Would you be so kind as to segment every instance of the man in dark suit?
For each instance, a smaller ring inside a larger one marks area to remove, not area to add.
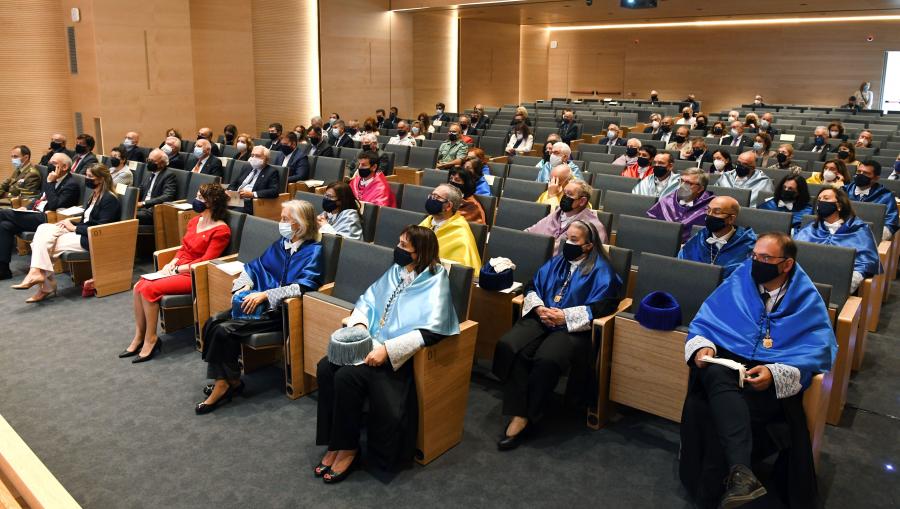
[[[621,136],[621,130],[616,124],[612,123],[607,126],[607,137],[598,144],[604,145],[613,146],[625,146],[626,142]]]
[[[814,136],[811,143],[805,145],[802,149],[804,151],[827,153],[831,150],[831,146],[827,142],[828,133],[826,126],[817,126],[814,131]]]
[[[760,125],[758,129],[758,133],[765,133],[769,135],[772,139],[774,141],[776,137],[780,134],[779,130],[772,125],[775,121],[774,116],[771,112],[766,112],[761,116],[760,121]]]
[[[660,120],[660,124],[658,130],[652,134],[652,140],[662,141],[667,144],[668,144],[672,135],[673,119],[669,116],[665,116]]]
[[[92,135],[86,134],[81,134],[76,139],[75,154],[72,165],[72,173],[83,175],[87,172],[85,171],[99,161],[93,151],[95,145],[95,141]]]
[[[283,131],[283,127],[281,123],[274,122],[276,123],[271,123],[268,127],[268,136],[270,141],[264,145],[267,149],[271,150],[276,149]]]
[[[353,147],[354,143],[351,136],[345,132],[346,129],[344,121],[338,120],[332,125],[332,133],[334,137],[331,144],[334,148],[343,147]]]
[[[742,147],[753,144],[753,139],[745,135],[743,125],[741,121],[737,120],[737,121],[732,122],[729,135],[723,137],[721,141],[721,145],[736,146]]]
[[[571,110],[565,110],[562,116],[562,120],[560,124],[560,135],[562,142],[569,144],[578,138],[578,127],[574,119],[574,112]]]
[[[375,116],[376,124],[376,128],[381,131],[391,128],[387,118],[385,110],[382,108],[378,108],[380,109],[376,109],[376,118]]]
[[[204,127],[198,130],[197,140],[204,139],[210,142],[211,146],[211,155],[214,157],[220,157],[220,152],[217,144],[213,142],[213,133],[211,129],[207,127]]]
[[[288,182],[304,181],[310,179],[309,162],[306,153],[308,149],[304,147],[299,146],[297,137],[294,132],[288,132],[282,136],[279,148],[284,157],[281,165],[287,168],[288,174]]]
[[[336,157],[334,148],[329,143],[328,137],[323,137],[322,129],[315,127],[310,127],[307,131],[307,136],[309,143],[309,148],[307,151],[307,156]]]
[[[180,155],[181,145],[181,140],[176,137],[167,137],[161,149],[167,157],[167,163],[168,167],[184,170],[187,162],[184,157]]]
[[[139,133],[132,131],[127,133],[122,145],[125,149],[124,158],[127,161],[133,161],[142,163],[146,161],[146,157],[143,152],[139,147]]]
[[[394,106],[389,108],[389,114],[387,119],[385,119],[384,126],[385,129],[397,129],[398,122],[400,121],[398,114],[398,108]]]
[[[438,121],[445,122],[449,122],[450,118],[445,112],[445,107],[444,103],[436,103],[435,114],[431,118],[431,122]]]
[[[691,154],[686,159],[686,160],[698,162],[697,167],[701,167],[702,163],[711,163],[713,160],[712,153],[709,152],[706,141],[702,137],[697,137],[691,140],[692,150]]]
[[[474,109],[471,118],[472,127],[479,131],[487,129],[489,123],[489,119],[487,117],[484,113],[483,106],[479,104],[477,104]]]
[[[69,150],[66,147],[67,139],[62,133],[54,133],[51,137],[50,145],[48,151],[44,154],[39,162],[40,165],[47,166],[48,163],[53,155],[57,153],[62,153],[68,155],[70,158],[74,156],[74,152]]]
[[[161,203],[172,201],[176,198],[177,189],[176,176],[168,169],[171,163],[168,157],[161,149],[153,149],[147,159],[147,172],[140,186],[140,200],[137,205],[137,218],[142,225],[153,225],[153,207]]]
[[[464,137],[469,136],[469,137],[477,135],[477,131],[472,125],[470,116],[464,114],[459,116],[458,121],[460,128],[460,135]]]
[[[219,158],[211,154],[211,150],[214,145],[206,139],[198,139],[194,148],[193,155],[196,159],[196,163],[191,167],[191,172],[212,175],[222,178],[224,173],[221,161]]]
[[[276,198],[279,193],[279,175],[275,167],[268,164],[269,158],[269,151],[265,147],[255,146],[249,159],[250,166],[245,168],[238,177],[229,186],[227,190],[237,192],[244,201],[244,208],[235,209],[248,214],[253,214],[253,198]]]
[[[64,153],[54,153],[46,163],[49,171],[47,179],[43,184],[41,195],[26,207],[18,209],[0,209],[0,280],[12,278],[9,265],[11,258],[11,253],[15,243],[15,236],[23,232],[34,232],[39,225],[47,222],[46,212],[77,205],[81,199],[81,188],[72,176],[70,169],[72,165],[71,157]]]

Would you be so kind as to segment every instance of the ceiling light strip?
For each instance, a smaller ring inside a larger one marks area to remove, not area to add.
[[[783,24],[811,24],[845,22],[880,21],[900,21],[900,15],[871,15],[866,16],[819,17],[799,18],[742,19],[732,19],[670,22],[652,23],[640,23],[618,24],[551,27],[545,29],[551,32],[558,31],[601,30],[634,29],[667,28],[702,27],[743,26]]]

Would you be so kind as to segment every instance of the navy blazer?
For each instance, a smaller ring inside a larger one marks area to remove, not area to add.
[[[222,165],[221,160],[217,157],[210,155],[200,171],[201,174],[213,175],[222,178],[224,177],[224,171]],[[191,169],[193,171],[193,165]]]
[[[46,205],[43,210],[48,211],[75,206],[79,202],[82,193],[80,187],[73,177],[68,172],[61,181],[50,183],[45,180],[42,187],[42,191]],[[38,200],[37,199],[30,206],[33,211],[34,207]]]
[[[77,174],[84,175],[86,172],[86,170],[99,162],[95,154],[91,152],[85,154],[83,158],[76,165],[75,161],[76,156],[72,158],[73,160],[72,172]]]
[[[307,180],[310,178],[310,169],[307,154],[309,149],[299,144],[293,153],[287,167],[288,175],[288,182],[293,182]]]
[[[351,136],[345,132],[341,137],[333,141],[331,144],[336,147],[354,147],[354,143]]]
[[[267,165],[261,172],[254,184],[252,191],[256,193],[256,197],[264,199],[278,197],[279,191],[279,174],[276,168],[271,165]],[[251,173],[252,167],[247,165],[238,177],[232,181],[228,188],[230,191],[238,191],[239,187]],[[252,214],[252,199],[244,200],[244,212],[248,214]]]
[[[85,250],[89,250],[89,246],[88,227],[95,226],[116,222],[121,219],[121,206],[119,198],[111,192],[107,192],[102,195],[97,203],[91,211],[90,219],[76,224],[75,232],[80,236],[80,241],[81,245]],[[84,205],[85,211],[89,208],[91,199],[93,198],[93,193]]]
[[[168,167],[173,168],[184,170],[186,161],[180,152],[168,157],[169,160]],[[187,169],[190,170],[190,168]]]
[[[153,178],[153,172],[147,171],[143,181],[140,187],[140,199],[143,203],[143,208],[151,208],[157,204],[174,200],[177,192],[177,180],[175,174],[167,169],[160,171],[155,181],[152,193],[149,193],[152,197],[151,199],[145,199],[150,190],[150,185]]]
[[[144,152],[137,146],[133,146],[130,150],[126,150],[124,155],[126,160],[129,161],[141,162],[142,163],[146,162],[146,158]]]
[[[619,137],[612,140],[608,138],[601,143],[600,142],[601,145],[616,146],[624,146],[627,144],[626,140],[620,137]]]
[[[568,145],[572,141],[578,139],[578,127],[575,122],[569,123],[561,122],[559,131],[561,140]]]
[[[316,147],[316,152],[312,155],[319,157],[337,157],[335,149],[326,141],[321,141]],[[307,157],[309,154],[310,149],[307,149]]]

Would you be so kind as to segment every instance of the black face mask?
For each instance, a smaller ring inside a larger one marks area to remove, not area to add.
[[[411,254],[409,252],[402,249],[398,246],[394,247],[393,259],[394,263],[402,267],[404,267],[410,264],[414,261]]]
[[[574,204],[574,199],[566,195],[565,195],[560,199],[559,206],[562,211],[567,213],[573,210]]]
[[[154,172],[155,172],[159,171],[159,167],[157,163],[153,161],[148,160],[146,163],[146,167],[147,171]]]
[[[779,163],[783,164],[788,161],[786,160],[788,159],[786,154],[780,153],[779,152],[776,156],[777,159]]]
[[[571,244],[567,242],[565,242],[562,249],[562,254],[565,259],[570,262],[576,260],[584,254],[583,247],[580,245]]]
[[[83,145],[77,145],[76,144],[75,149],[76,154],[83,154],[87,153],[87,147]]]
[[[637,160],[638,166],[643,168],[649,166],[650,162],[649,158],[645,157],[638,157]]]
[[[837,202],[828,202],[818,201],[816,208],[816,212],[818,217],[823,220],[828,217],[837,212]]]
[[[200,213],[204,212],[207,208],[207,204],[203,201],[195,198],[191,201],[192,208],[195,212]]]
[[[543,159],[545,162],[549,161],[550,155],[550,151],[546,150],[544,152]]]
[[[457,183],[451,181],[448,183],[457,188],[463,195],[463,197],[467,197],[473,194],[474,190],[470,189],[466,184]]]
[[[375,118],[378,119],[376,120],[380,122],[384,120],[384,116],[383,115],[379,115]]]
[[[357,171],[360,177],[364,178],[368,178],[370,176],[372,172],[371,168],[363,168],[359,167],[358,166]]]
[[[60,142],[51,141],[50,146],[51,150],[56,151],[58,151],[63,148],[63,146]]]
[[[225,140],[230,144],[234,139],[234,134],[230,133],[225,133]]]
[[[117,167],[119,166],[121,162],[119,158],[111,157],[109,159],[109,163],[110,167]]]
[[[403,138],[406,137],[407,133],[407,132],[403,130],[399,130],[398,129],[397,134],[399,138]]]
[[[269,132],[268,135],[270,141],[273,141],[277,139],[279,135],[278,134],[278,133],[273,132]]]
[[[696,123],[695,128],[699,129],[703,129],[707,126],[707,122],[705,121],[699,121],[699,119]]]
[[[89,189],[94,189],[96,188],[96,184],[95,180],[91,179],[86,179],[85,182],[85,187]]]
[[[788,201],[790,202],[795,200],[797,196],[797,191],[791,190],[783,190],[781,194],[781,197],[783,201]]]
[[[650,97],[651,101],[656,102],[658,100],[658,96],[656,95],[651,95]]]
[[[318,137],[314,137],[310,136],[312,137],[308,137],[308,139],[311,144],[316,145],[320,142],[320,138]]]
[[[672,139],[675,143],[682,143],[685,141],[685,137],[677,134],[673,136]]]
[[[653,169],[654,174],[657,179],[661,179],[665,177],[668,171],[666,166],[654,166]]]
[[[333,212],[337,207],[337,201],[329,198],[323,198],[322,203],[322,207],[325,212]]]
[[[815,138],[815,142],[814,142],[816,146],[821,146],[825,144],[825,138],[821,136],[816,136]]]
[[[837,157],[842,160],[846,160],[848,159],[850,155],[848,151],[840,151],[837,153]]]
[[[723,133],[723,129],[720,127],[715,127],[712,129],[712,133],[716,135],[720,135]]]
[[[772,264],[764,263],[758,260],[752,260],[751,275],[752,278],[757,285],[761,285],[778,277],[781,273],[778,264]]]
[[[739,164],[735,166],[735,171],[738,176],[742,178],[747,177],[750,173],[752,168],[743,164]]]
[[[461,123],[460,125],[461,129],[467,129],[469,126],[469,124],[465,123]]]
[[[688,113],[683,113],[683,117],[684,119],[688,119],[690,118],[690,114]]]
[[[697,148],[693,149],[692,153],[694,157],[699,157],[704,153],[704,149],[700,148]]]
[[[426,212],[431,215],[439,214],[443,211],[444,205],[443,201],[431,198],[427,198],[425,205]]]
[[[666,125],[661,125],[660,127],[660,131],[663,131],[661,132],[666,133],[670,131],[670,126]]]
[[[457,140],[458,138],[458,134],[455,132],[449,132],[448,135],[448,140],[452,142]]]
[[[727,226],[726,219],[717,217],[710,215],[705,216],[705,226],[709,232],[716,232],[721,230]]]
[[[279,144],[279,150],[286,156],[290,155],[294,150],[290,145],[281,144],[280,146]]]
[[[859,173],[854,176],[854,182],[858,187],[862,187],[864,188],[870,186],[872,182],[871,178],[864,174]]]
[[[626,155],[629,157],[634,157],[638,154],[638,149],[634,147],[627,147],[626,150]]]

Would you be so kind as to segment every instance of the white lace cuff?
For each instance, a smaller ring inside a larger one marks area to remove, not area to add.
[[[334,228],[331,224],[326,222],[325,224],[319,226],[319,233],[326,234],[336,235],[337,233]]]
[[[716,345],[706,338],[698,335],[693,337],[685,343],[685,362],[690,364],[696,351],[702,348],[711,348],[717,352]]]
[[[252,289],[253,283],[250,277],[246,272],[242,271],[239,276],[233,282],[231,292],[234,293],[240,290],[246,286]]]
[[[801,373],[798,368],[784,364],[777,363],[764,365],[768,368],[772,375],[777,398],[781,399],[789,397],[799,393],[802,389],[801,380]]]
[[[525,296],[522,311],[522,316],[527,315],[530,311],[539,306],[545,306],[545,304],[538,296],[535,292],[531,291]]]
[[[864,275],[859,272],[855,271],[852,274],[850,289],[850,293],[852,294],[856,293],[857,290],[864,279]]]
[[[298,297],[302,295],[302,291],[300,285],[295,283],[290,285],[274,288],[266,291],[267,297],[269,303],[270,309],[276,309],[282,300],[293,297]]]
[[[368,319],[366,315],[362,312],[355,308],[354,308],[350,316],[347,320],[346,323],[348,327],[352,327],[358,325],[363,325],[368,329]]]
[[[884,226],[883,228],[883,232],[882,241],[888,241],[892,239],[893,235],[891,232],[890,228],[888,226]]]
[[[424,340],[420,331],[417,329],[386,341],[384,344],[393,369],[396,371],[420,349],[424,346]]]
[[[574,307],[562,309],[565,316],[567,329],[570,332],[579,332],[589,330],[591,323],[591,314],[589,310],[586,306],[578,306]]]

